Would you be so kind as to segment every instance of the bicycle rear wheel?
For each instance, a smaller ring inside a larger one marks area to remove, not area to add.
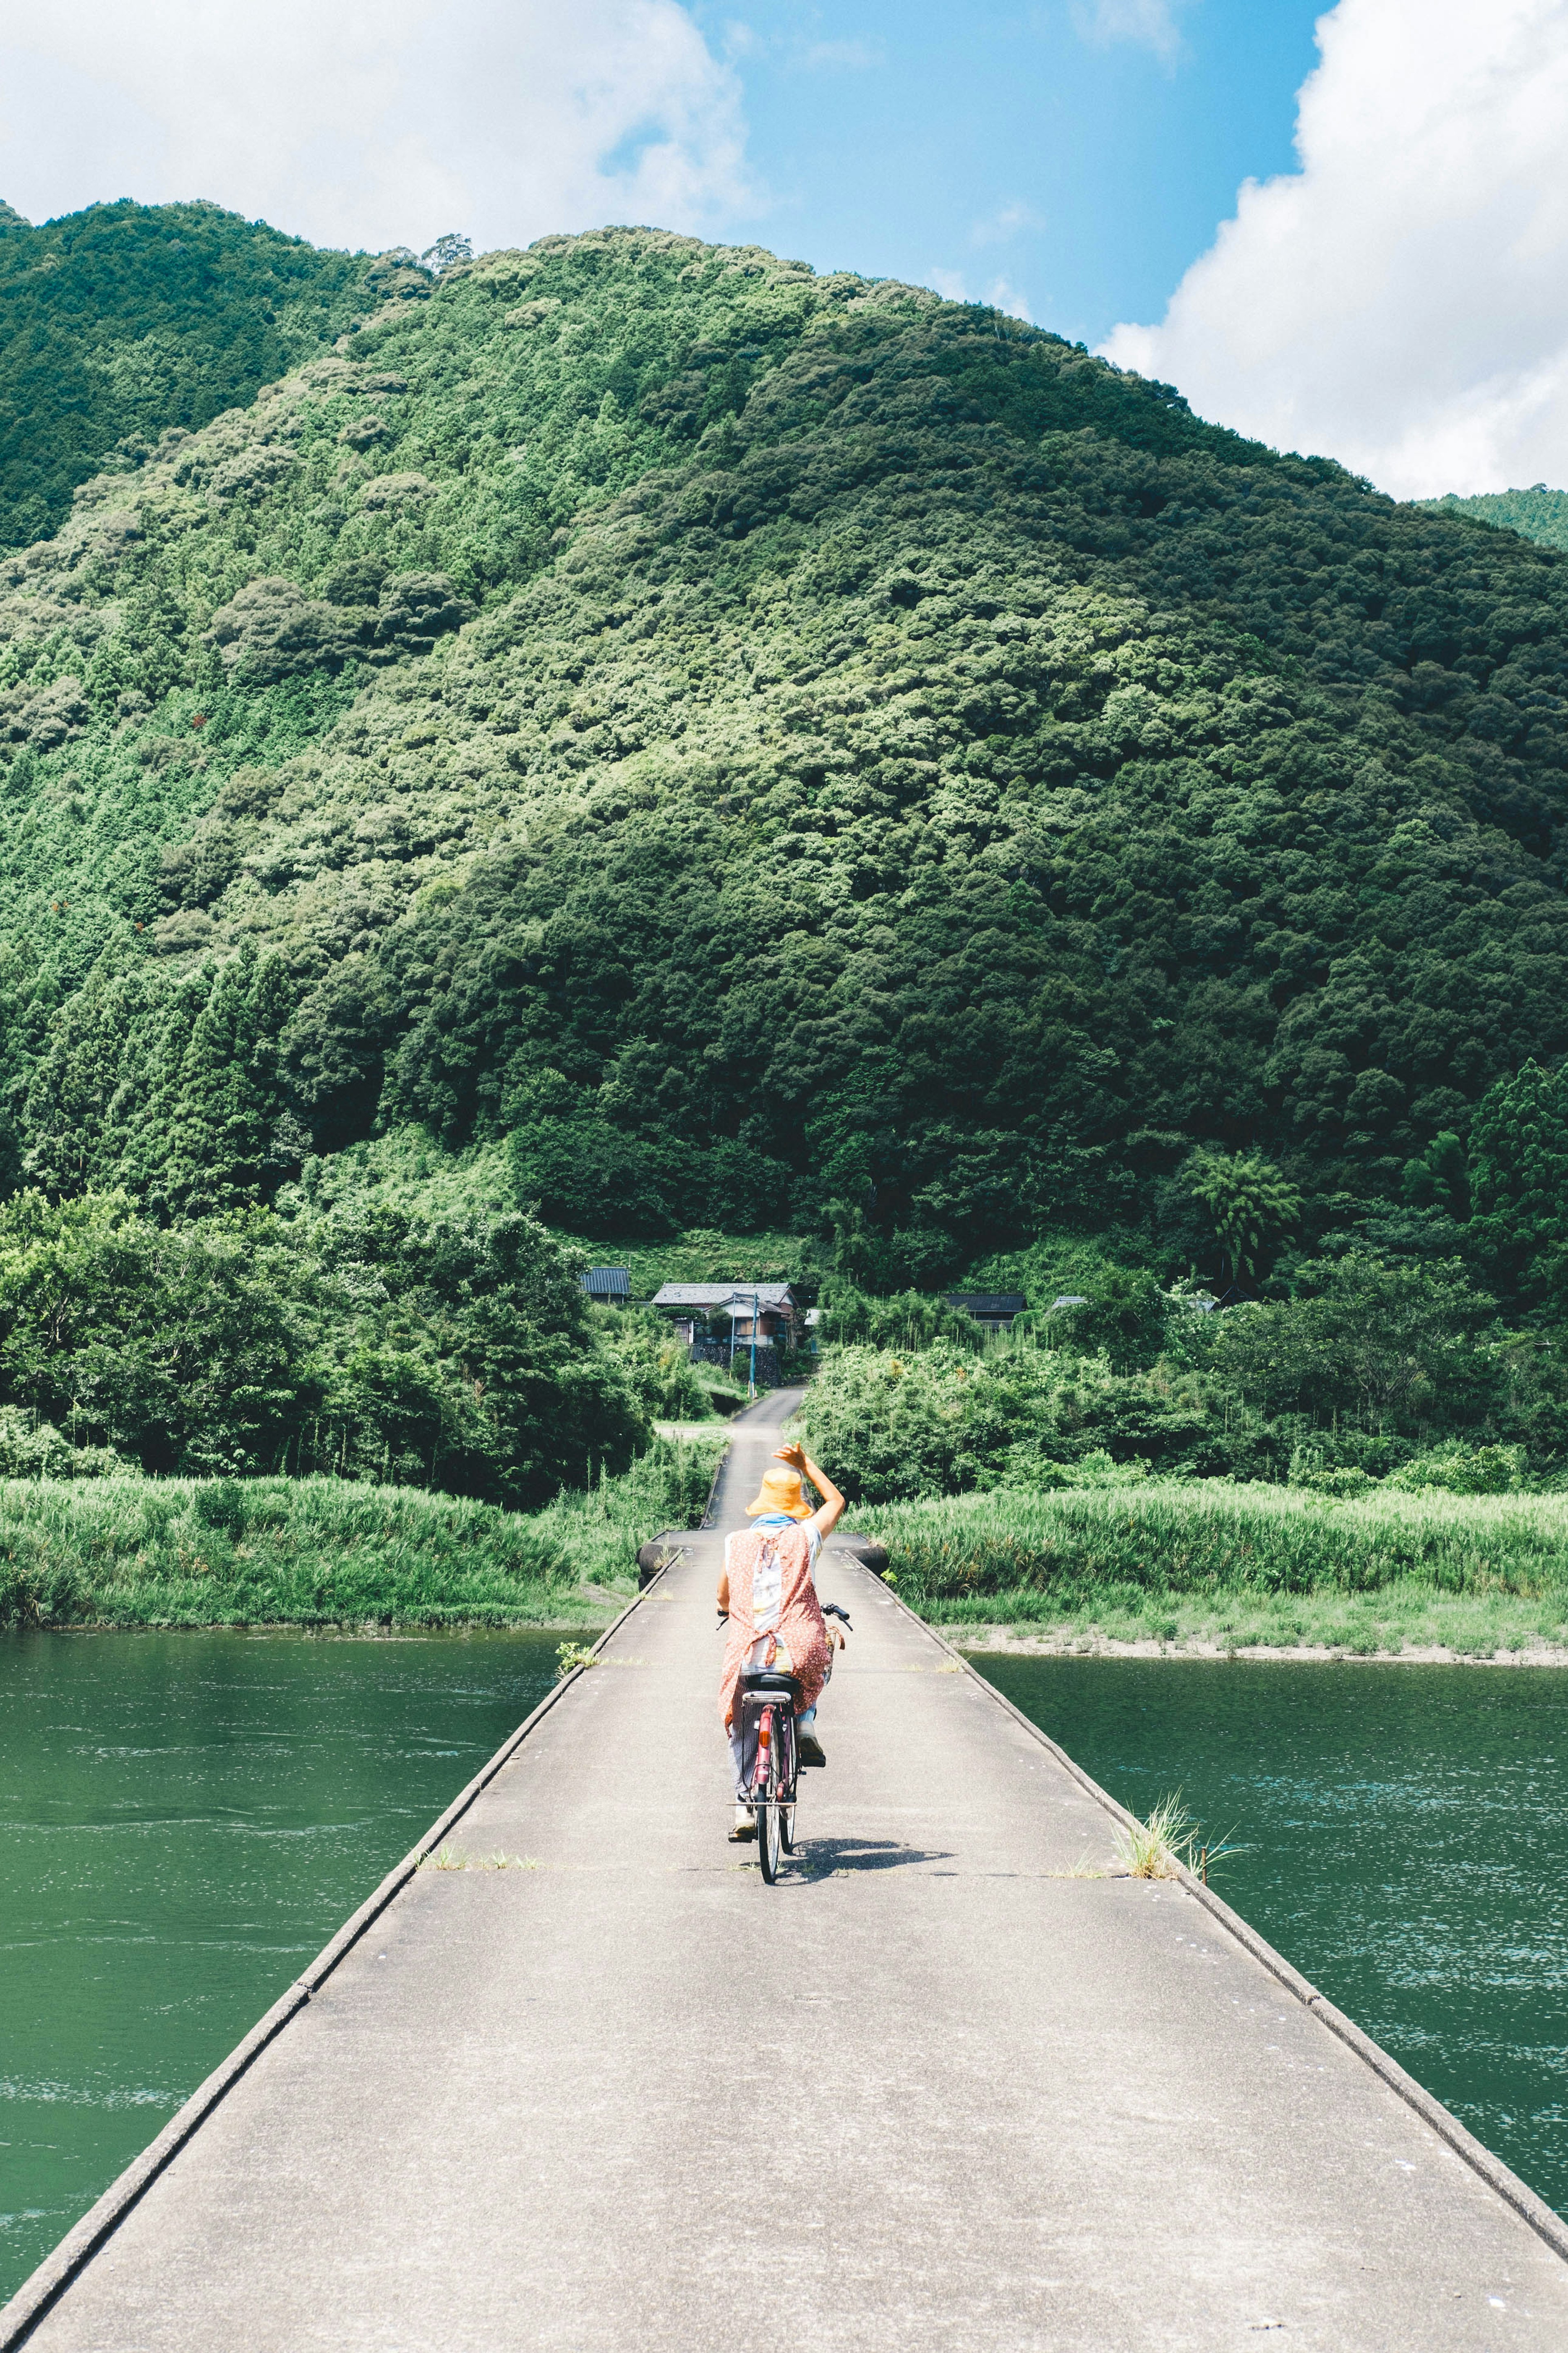
[[[782,1842],[782,1810],[775,1801],[763,1800],[755,1806],[760,1865],[764,1882],[772,1885],[777,1877]]]

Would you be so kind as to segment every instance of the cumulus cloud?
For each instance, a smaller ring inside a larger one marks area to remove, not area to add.
[[[212,5],[212,0],[51,0],[47,9],[0,0],[0,194],[34,219],[122,194],[154,202],[201,195],[325,244],[421,247],[449,227],[489,248],[616,219],[698,230],[747,201],[739,85],[677,0],[577,0],[570,11],[539,0],[275,0],[265,7]]]
[[[1342,0],[1318,25],[1321,61],[1298,97],[1298,172],[1241,187],[1235,216],[1181,281],[1160,326],[1119,325],[1103,348],[1116,363],[1176,383],[1201,413],[1279,447],[1331,454],[1398,497],[1493,490],[1541,480],[1568,481],[1568,0]]]

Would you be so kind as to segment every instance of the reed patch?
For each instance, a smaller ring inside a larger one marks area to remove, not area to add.
[[[636,1546],[660,1528],[700,1517],[721,1440],[710,1443],[656,1443],[625,1472],[527,1515],[460,1497],[320,1477],[185,1481],[125,1473],[90,1480],[16,1479],[0,1482],[0,1626],[264,1626],[383,1629],[404,1626],[592,1625],[634,1588]]]

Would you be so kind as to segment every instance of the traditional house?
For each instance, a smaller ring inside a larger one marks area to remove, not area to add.
[[[966,1313],[989,1335],[1009,1331],[1016,1317],[1027,1310],[1027,1299],[1023,1293],[975,1294],[946,1295],[942,1303],[953,1311]]]
[[[591,1269],[578,1275],[580,1286],[590,1300],[599,1303],[621,1306],[630,1302],[629,1271],[624,1267],[606,1266]]]
[[[659,1289],[651,1304],[670,1315],[689,1345],[695,1339],[697,1324],[721,1314],[729,1318],[731,1341],[749,1346],[754,1335],[759,1345],[770,1343],[782,1350],[795,1347],[804,1325],[799,1303],[788,1282],[742,1283],[729,1282],[704,1284],[668,1282]]]

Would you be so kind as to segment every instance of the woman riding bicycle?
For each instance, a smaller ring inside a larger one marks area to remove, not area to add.
[[[720,1694],[720,1713],[729,1733],[735,1770],[737,1810],[730,1839],[735,1842],[755,1836],[755,1823],[744,1785],[737,1690],[742,1670],[773,1668],[794,1676],[802,1687],[802,1704],[795,1722],[800,1763],[825,1766],[826,1757],[816,1733],[816,1707],[828,1671],[833,1641],[843,1647],[842,1632],[828,1633],[815,1584],[815,1567],[821,1544],[837,1524],[845,1506],[845,1497],[797,1442],[785,1442],[773,1459],[784,1467],[766,1471],[757,1497],[745,1508],[753,1526],[727,1537],[717,1606],[730,1619]],[[804,1496],[803,1473],[825,1499],[815,1511]]]

